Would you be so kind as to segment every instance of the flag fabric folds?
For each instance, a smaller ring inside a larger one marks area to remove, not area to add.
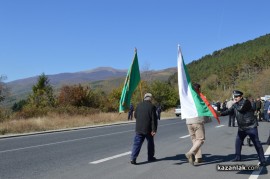
[[[179,44],[178,46],[178,74],[178,78],[179,94],[181,106],[181,117],[182,119],[198,117],[203,116],[208,116],[215,117],[217,120],[219,124],[221,122],[220,121],[216,113],[216,112],[211,105],[206,99],[205,96],[198,90],[197,92],[192,86],[191,81],[185,64],[183,58],[181,50]]]
[[[125,111],[125,110],[129,108],[133,92],[134,92],[140,81],[140,72],[139,67],[137,54],[137,50],[135,48],[135,55],[132,63],[131,66],[128,71],[125,81],[120,100],[119,105],[119,111],[120,113]]]

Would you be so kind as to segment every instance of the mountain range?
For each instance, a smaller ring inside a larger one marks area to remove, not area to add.
[[[204,87],[204,94],[210,98],[226,99],[232,89],[236,88],[245,90],[247,95],[252,96],[260,96],[263,94],[268,94],[270,89],[270,79],[265,77],[270,76],[270,34],[267,34],[240,44],[236,44],[216,51],[188,64],[187,66],[190,76],[193,81],[201,83]],[[90,86],[91,89],[99,89],[105,92],[109,93],[112,89],[122,87],[124,83],[127,71],[128,70],[121,70],[108,67],[102,67],[98,68],[74,73],[63,73],[52,75],[47,75],[56,94],[63,85],[69,85],[80,84]],[[5,84],[10,90],[10,96],[3,102],[11,104],[21,99],[26,99],[28,94],[32,91],[32,86],[37,83],[38,76],[12,81]],[[159,80],[166,81],[170,78],[170,82],[173,84],[177,84],[177,67],[173,67],[162,70],[147,70],[141,71],[141,79],[147,81]]]
[[[50,81],[50,83],[56,91],[64,85],[86,84],[87,85],[94,89],[98,88],[108,93],[112,89],[118,87],[124,83],[125,78],[127,74],[127,69],[115,69],[111,67],[100,67],[98,68],[72,73],[62,73],[51,75],[46,75]],[[33,84],[36,84],[39,76],[35,76],[33,77],[16,80],[6,83],[6,84],[10,91],[10,94],[6,102],[10,104],[22,99],[26,99],[27,95],[31,92]],[[143,79],[151,76],[151,80],[156,79],[164,81],[166,80],[177,71],[177,67],[173,68],[170,68],[162,70],[157,70],[145,71],[141,73],[141,78]]]

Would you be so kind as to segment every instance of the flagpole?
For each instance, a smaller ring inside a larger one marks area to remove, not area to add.
[[[140,81],[139,86],[141,98],[142,102],[143,100],[142,94],[142,90],[141,79]],[[135,55],[137,52],[137,48],[135,46]]]
[[[140,87],[139,85],[140,89],[141,101],[143,101],[142,91],[142,87],[141,82],[140,80]]]

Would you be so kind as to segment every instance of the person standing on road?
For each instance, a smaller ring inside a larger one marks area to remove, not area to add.
[[[129,109],[128,116],[128,120],[133,120],[133,115],[134,109],[133,104],[131,104]]]
[[[255,104],[255,109],[256,109],[255,113],[257,117],[258,121],[262,121],[261,112],[262,103],[260,97],[258,97]]]
[[[159,121],[161,117],[161,113],[162,109],[160,104],[158,104],[156,114],[157,112],[157,118]]]
[[[217,108],[217,111],[220,111],[221,109],[221,105],[219,99],[216,104]]]
[[[202,163],[202,154],[201,147],[203,144],[205,140],[205,132],[204,121],[206,121],[207,116],[203,116],[201,117],[187,118],[186,120],[186,124],[193,144],[189,151],[185,154],[185,155],[188,160],[190,164],[195,165],[201,163]],[[196,92],[200,90],[200,85],[196,83],[194,84],[193,85],[193,89],[194,88]]]
[[[156,161],[156,159],[154,156],[155,154],[154,137],[157,131],[157,120],[156,109],[155,105],[153,105],[151,101],[152,99],[152,94],[147,92],[144,96],[144,101],[138,104],[135,110],[136,126],[136,133],[134,139],[133,147],[132,150],[130,163],[136,165],[136,160],[140,152],[143,143],[146,137],[147,140],[148,158],[148,162]]]
[[[264,119],[266,122],[270,122],[268,111],[268,109],[270,105],[270,97],[269,99],[265,99],[264,108]]]
[[[243,92],[236,90],[233,91],[233,97],[234,95],[235,102],[232,107],[223,112],[220,113],[221,117],[230,114],[235,113],[237,122],[238,124],[238,132],[236,137],[235,148],[235,157],[232,161],[234,162],[241,161],[241,156],[242,144],[246,136],[249,136],[254,145],[257,152],[260,163],[259,165],[262,166],[267,166],[266,161],[264,155],[264,151],[259,139],[257,126],[258,126],[255,115],[254,116],[254,111],[252,108],[251,102],[248,100],[243,98]]]

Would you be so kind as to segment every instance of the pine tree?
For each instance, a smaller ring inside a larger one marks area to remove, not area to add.
[[[29,104],[34,106],[37,107],[53,107],[55,104],[55,99],[53,93],[53,89],[51,85],[50,84],[48,77],[43,73],[39,76],[38,81],[32,88],[32,95],[31,93],[28,99],[29,99]]]

